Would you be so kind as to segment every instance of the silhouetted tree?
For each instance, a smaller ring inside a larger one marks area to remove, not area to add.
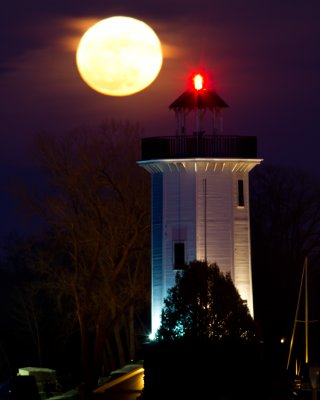
[[[11,368],[10,375],[15,374],[18,367],[28,365],[41,366],[51,361],[51,350],[60,334],[56,322],[54,310],[43,287],[40,277],[29,268],[34,258],[34,254],[38,251],[38,244],[34,242],[32,238],[23,238],[16,236],[8,236],[3,243],[3,257],[0,268],[1,278],[1,305],[2,325],[1,334],[4,345],[10,355]]]
[[[228,339],[241,339],[245,341],[249,341],[257,338],[258,331],[255,323],[250,314],[247,306],[241,298],[229,274],[223,274],[216,264],[209,264],[204,261],[194,261],[189,264],[186,269],[176,274],[176,285],[168,290],[168,295],[165,299],[161,317],[161,324],[157,334],[157,340],[175,340],[179,338],[200,338],[221,341]]]
[[[176,285],[168,290],[161,316],[161,324],[156,336],[156,340],[147,345],[144,360],[145,374],[142,398],[156,400],[164,398],[169,393],[169,398],[182,398],[187,399],[206,398],[210,392],[210,398],[219,400],[223,398],[234,399],[265,399],[265,393],[260,393],[260,388],[264,386],[264,372],[259,345],[259,330],[239,294],[229,274],[223,274],[216,264],[209,264],[204,261],[194,261],[187,265],[186,269],[176,274]]]
[[[299,170],[271,165],[264,163],[254,169],[251,176],[250,203],[253,283],[255,318],[260,324],[266,339],[279,342],[281,336],[290,338],[292,331],[304,261],[305,257],[308,257],[310,287],[309,292],[309,319],[319,319],[320,304],[316,294],[319,290],[320,263],[320,178]],[[310,329],[315,329],[317,324],[313,324]]]

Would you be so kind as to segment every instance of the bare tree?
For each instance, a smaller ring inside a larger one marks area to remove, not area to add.
[[[38,255],[36,266],[46,277],[47,285],[65,311],[70,313],[69,319],[77,322],[80,333],[82,370],[87,393],[96,385],[97,376],[101,373],[103,358],[108,341],[112,336],[120,339],[120,329],[132,327],[132,317],[146,301],[146,293],[149,289],[149,190],[147,178],[142,170],[136,164],[139,154],[141,131],[139,126],[128,123],[105,122],[100,129],[92,130],[84,128],[73,131],[68,136],[60,138],[44,133],[37,137],[37,156],[49,179],[49,189],[36,209],[44,218],[48,227],[47,246]],[[124,339],[115,341],[118,346],[118,354],[123,354]],[[131,347],[130,358],[134,352],[132,346],[134,333],[130,330],[130,338]]]

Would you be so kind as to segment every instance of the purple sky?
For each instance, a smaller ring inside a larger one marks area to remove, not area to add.
[[[8,180],[15,176],[32,174],[32,158],[30,149],[34,133],[42,129],[61,134],[83,124],[97,126],[107,118],[139,122],[147,136],[175,134],[174,113],[167,108],[185,89],[190,71],[201,65],[213,75],[215,85],[213,89],[231,106],[224,112],[224,130],[225,134],[255,135],[258,139],[258,153],[266,162],[296,167],[320,175],[319,151],[320,145],[320,0],[269,0],[264,2],[256,0],[214,0],[182,1],[162,0],[158,2],[147,0],[76,0],[14,0],[2,2],[0,6],[0,132],[0,195],[1,231],[6,232],[20,228],[11,199],[5,189]],[[128,97],[108,97],[93,91],[80,79],[75,62],[76,47],[84,31],[96,21],[115,15],[130,16],[144,21],[154,29],[163,44],[164,62],[158,78],[144,91]]]

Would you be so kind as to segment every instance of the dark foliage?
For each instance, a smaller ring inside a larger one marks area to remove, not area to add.
[[[223,274],[216,264],[208,264],[202,261],[194,261],[187,266],[185,270],[177,274],[176,285],[170,289],[163,308],[161,324],[156,341],[146,344],[143,357],[145,370],[144,387],[141,399],[148,400],[159,400],[165,398],[195,399],[209,398],[215,400],[263,399],[273,398],[273,394],[289,396],[289,389],[287,377],[281,375],[280,385],[274,385],[278,380],[279,373],[274,371],[269,355],[260,339],[260,331],[234,285],[230,274]]]
[[[280,167],[264,163],[252,171],[250,182],[250,209],[252,252],[252,265],[255,320],[259,322],[265,341],[278,344],[281,337],[286,337],[287,341],[284,346],[288,348],[292,332],[298,298],[299,289],[305,257],[308,259],[309,311],[309,320],[319,320],[320,306],[318,293],[320,288],[319,284],[320,267],[320,182],[318,177],[290,168]],[[312,323],[309,328],[310,356],[319,358],[320,348],[318,344],[319,331],[320,323]],[[296,336],[296,340],[304,339],[304,325],[300,324]],[[299,319],[304,320],[304,306],[302,301],[302,306],[299,312]]]
[[[184,271],[177,273],[175,286],[169,290],[168,295],[164,302],[161,319],[161,325],[157,333],[157,340],[175,340],[182,337],[187,338],[200,338],[221,341],[229,339],[238,339],[249,341],[257,339],[258,335],[258,330],[256,325],[233,283],[230,274],[223,274],[217,265],[201,261],[194,261],[189,264]]]

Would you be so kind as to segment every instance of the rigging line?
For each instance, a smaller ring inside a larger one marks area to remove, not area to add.
[[[309,319],[308,300],[308,276],[307,261],[307,257],[305,260],[305,361],[306,365],[308,362],[309,342]]]
[[[304,265],[301,279],[299,291],[298,299],[295,316],[294,325],[290,343],[289,354],[287,364],[287,369],[288,371],[289,367],[291,356],[294,338],[296,329],[296,325],[298,321],[298,311],[299,313],[301,294],[302,290],[303,280],[307,264],[307,258],[306,256],[304,263]]]

